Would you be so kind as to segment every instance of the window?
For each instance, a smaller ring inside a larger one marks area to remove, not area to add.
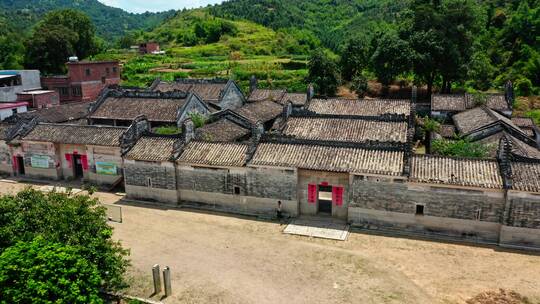
[[[90,76],[91,74],[91,69],[88,68],[85,70],[86,76]]]
[[[106,69],[106,75],[109,75],[110,73],[110,69],[108,66]]]
[[[479,220],[477,221],[481,220],[481,209],[477,209],[475,212],[475,220]]]
[[[67,87],[59,87],[58,90],[61,96],[69,96],[69,91]]]
[[[240,195],[240,187],[238,186],[234,186],[233,189],[235,195]]]
[[[113,73],[116,74],[117,72],[117,67],[113,67]]]
[[[18,112],[16,108],[14,109],[12,109],[12,115],[18,114],[16,113]]]
[[[152,180],[149,176],[147,179],[147,187],[152,188]]]
[[[72,87],[72,95],[75,96],[82,96],[82,91],[81,87],[77,86],[78,87]]]
[[[424,215],[424,205],[417,204],[416,207],[416,209],[415,214],[418,215]]]

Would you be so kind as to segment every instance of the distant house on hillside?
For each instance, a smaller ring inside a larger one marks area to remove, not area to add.
[[[54,90],[58,92],[60,97],[60,103],[81,102],[90,102],[95,101],[103,89],[111,85],[119,85],[120,81],[120,69],[118,61],[98,61],[94,62],[86,61],[79,61],[74,57],[67,63],[68,75],[42,77],[41,81],[43,88],[50,90]]]
[[[155,42],[146,42],[139,44],[139,53],[142,55],[147,54],[151,54],[160,52],[160,47],[159,43]]]
[[[150,90],[163,92],[182,91],[196,94],[206,103],[215,110],[235,109],[241,107],[245,102],[245,98],[242,92],[238,86],[233,80],[221,79],[178,79],[173,82],[164,82],[157,78],[150,87]]]

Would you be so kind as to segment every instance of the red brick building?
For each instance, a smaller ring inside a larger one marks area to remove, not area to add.
[[[68,75],[57,76],[41,77],[41,83],[43,88],[49,90],[54,90],[58,92],[60,97],[60,103],[81,102],[93,102],[98,96],[102,89],[110,85],[118,85],[120,82],[120,69],[118,61],[98,61],[94,62],[84,61],[71,61],[66,64],[68,71]]]
[[[159,52],[160,50],[160,45],[156,42],[147,42],[139,44],[139,53],[143,55],[146,54],[151,54],[154,52]]]
[[[27,102],[30,108],[38,109],[47,108],[59,105],[60,103],[59,92],[52,90],[36,90],[32,91],[25,91],[17,94],[17,102]]]

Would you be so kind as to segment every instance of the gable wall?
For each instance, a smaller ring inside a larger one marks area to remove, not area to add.
[[[234,85],[230,85],[226,91],[223,95],[223,97],[219,103],[219,105],[223,110],[228,109],[229,109],[233,110],[242,106],[244,102],[244,97],[242,92]]]

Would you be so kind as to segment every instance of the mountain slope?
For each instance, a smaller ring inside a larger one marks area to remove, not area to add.
[[[116,38],[131,30],[143,30],[151,28],[159,24],[168,17],[174,14],[174,11],[156,13],[132,14],[117,8],[107,6],[96,0],[0,0],[0,15],[3,15],[12,26],[20,32],[26,31],[34,25],[48,12],[52,10],[68,8],[77,9],[82,11],[90,17],[96,26],[97,34],[104,39],[109,39]]]

